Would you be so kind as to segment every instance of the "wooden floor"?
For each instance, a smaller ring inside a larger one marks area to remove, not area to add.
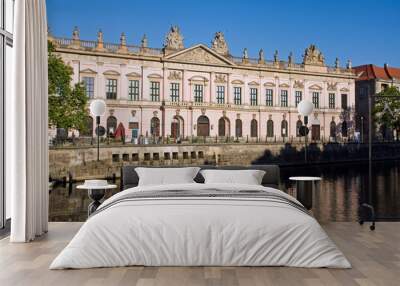
[[[78,270],[48,270],[48,266],[81,226],[81,223],[50,223],[50,231],[46,236],[28,244],[10,244],[7,237],[0,241],[0,285],[5,286],[30,285],[74,286],[79,285],[132,285],[143,286],[164,285],[168,286],[191,285],[225,285],[229,286],[242,285],[256,286],[267,285],[367,285],[400,285],[400,222],[378,222],[376,231],[371,232],[367,225],[360,226],[356,223],[339,223],[323,224],[324,228],[351,262],[354,268],[348,270],[332,269],[311,269],[280,267],[133,267]]]

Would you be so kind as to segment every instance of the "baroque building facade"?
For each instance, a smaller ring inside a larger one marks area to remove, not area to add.
[[[297,110],[297,105],[303,98],[312,101],[315,107],[313,114],[308,117],[312,140],[345,138],[352,137],[354,127],[352,113],[355,101],[355,76],[349,61],[346,68],[341,68],[337,58],[334,67],[327,67],[323,54],[315,45],[311,45],[305,50],[302,64],[295,63],[291,53],[286,61],[280,60],[277,50],[271,60],[264,59],[264,51],[260,50],[258,59],[249,58],[247,48],[241,57],[235,57],[230,54],[228,45],[222,32],[216,33],[210,47],[200,44],[185,48],[180,29],[174,25],[167,34],[163,48],[158,49],[149,47],[147,37],[143,36],[140,46],[127,45],[125,34],[121,34],[120,44],[104,43],[102,31],[98,32],[97,42],[80,40],[78,28],[74,29],[72,39],[48,37],[54,44],[57,52],[73,70],[73,83],[82,82],[86,85],[86,93],[90,99],[100,98],[105,100],[107,107],[106,113],[101,119],[101,123],[111,137],[121,122],[126,134],[126,140],[136,142],[136,138],[151,137],[169,137],[182,140],[186,138],[214,136],[253,140],[283,140],[300,136],[297,132],[303,121]],[[88,118],[88,131],[81,135],[94,135],[93,118]]]

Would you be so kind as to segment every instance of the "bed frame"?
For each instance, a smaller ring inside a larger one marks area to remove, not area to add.
[[[202,166],[198,166],[202,169],[234,170],[253,169],[262,170],[267,171],[263,178],[262,183],[263,186],[275,188],[279,188],[280,182],[280,170],[278,165],[262,165],[240,166],[219,166],[206,165]],[[139,178],[135,170],[136,167],[141,167],[156,168],[152,166],[123,166],[121,169],[121,182],[120,187],[121,191],[129,188],[136,187],[138,184]],[[199,172],[194,180],[198,183],[204,183],[204,178]],[[157,168],[176,168],[182,166],[157,166]]]

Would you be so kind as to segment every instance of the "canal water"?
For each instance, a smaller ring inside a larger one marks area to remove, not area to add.
[[[359,204],[368,203],[374,206],[378,220],[400,220],[400,161],[382,161],[373,163],[371,192],[368,191],[368,163],[325,165],[302,167],[281,167],[281,189],[295,196],[296,191],[296,184],[288,179],[291,176],[321,176],[322,180],[318,189],[314,190],[312,214],[321,222],[336,221],[357,221],[359,216]],[[91,201],[88,197],[87,191],[76,189],[77,184],[65,185],[60,184],[54,186],[49,195],[49,221],[85,221],[87,217],[87,207]],[[107,198],[119,190],[108,191]]]

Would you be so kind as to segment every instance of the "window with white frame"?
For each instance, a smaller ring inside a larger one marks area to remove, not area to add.
[[[300,102],[301,102],[302,98],[302,91],[295,91],[295,106],[297,107]]]
[[[335,93],[329,93],[328,98],[328,104],[330,109],[334,109],[335,107]]]
[[[203,102],[203,85],[199,84],[195,84],[194,87],[194,101],[197,102]]]
[[[255,106],[258,104],[258,93],[257,88],[250,88],[250,105]]]
[[[129,100],[133,101],[137,101],[140,99],[139,92],[139,80],[129,80],[128,89],[128,96]]]
[[[281,107],[288,107],[288,91],[286,90],[281,90]]]
[[[170,93],[171,101],[174,102],[178,102],[179,100],[179,98],[180,94],[179,96],[180,84],[178,83],[170,83]]]
[[[107,79],[106,82],[106,98],[109,99],[117,99],[117,79]]]
[[[217,86],[216,89],[216,99],[218,104],[224,104],[225,102],[225,86]]]
[[[156,81],[151,81],[150,84],[150,95],[151,101],[155,102],[160,101],[160,82]]]
[[[273,106],[273,90],[271,89],[266,89],[266,106]]]
[[[11,79],[13,63],[12,51],[13,47],[13,31],[14,1],[10,0],[0,0],[0,118],[4,119],[5,113],[5,108],[4,104],[6,99],[11,93]],[[10,201],[5,198],[12,195],[5,189],[4,158],[6,151],[4,146],[5,134],[4,135],[5,127],[5,120],[0,120],[0,229],[4,227],[6,219],[10,218],[11,215],[10,210],[10,206],[5,201]]]
[[[94,77],[83,77],[82,80],[83,84],[84,84],[86,96],[89,98],[94,98]]]
[[[234,87],[234,104],[237,105],[241,105],[242,103],[242,88],[240,87]]]
[[[314,106],[314,108],[319,108],[319,92],[312,92],[312,102]]]

